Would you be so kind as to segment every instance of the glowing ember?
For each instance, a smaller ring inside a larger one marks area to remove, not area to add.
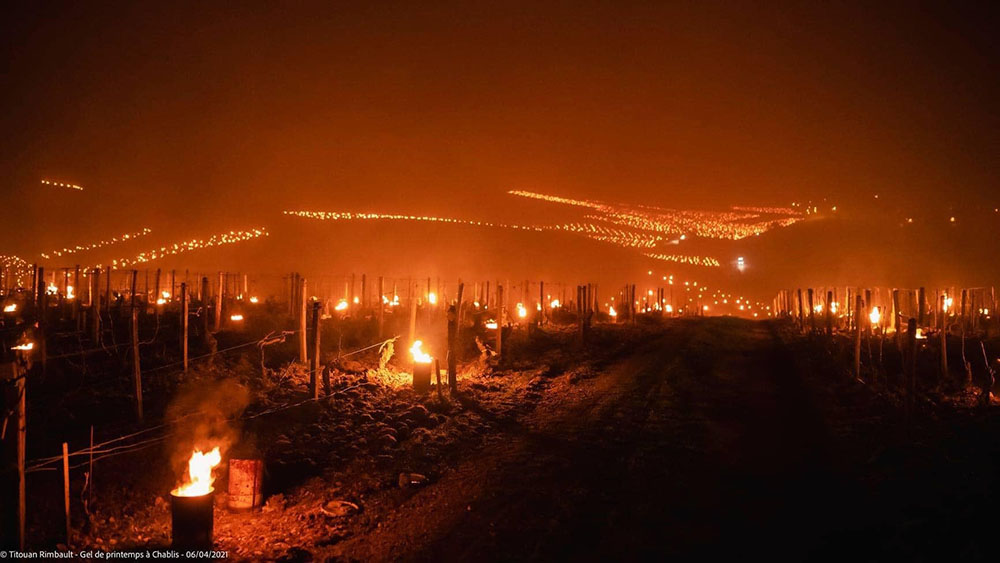
[[[253,304],[255,304],[259,302],[258,298],[256,296],[252,296],[249,298],[249,302]]]
[[[337,311],[343,311],[348,309],[349,305],[346,299],[341,299],[337,304],[335,307],[336,312]]]
[[[234,314],[230,316],[230,320],[236,322],[243,321],[244,319],[243,315],[241,314]]]
[[[212,469],[221,463],[220,447],[216,447],[206,454],[197,449],[192,455],[188,463],[188,473],[187,482],[172,491],[173,496],[192,497],[205,495],[211,492],[214,479],[212,475]]]
[[[881,313],[878,307],[873,307],[869,316],[870,321],[872,325],[879,325],[881,318]]]
[[[432,360],[431,356],[422,350],[422,341],[416,339],[410,349],[411,354],[415,363],[429,364]]]
[[[9,304],[4,307],[3,311],[6,313],[11,313],[16,312],[17,308],[17,304]]]
[[[360,304],[360,298],[356,296],[353,299],[353,303],[356,304]]]

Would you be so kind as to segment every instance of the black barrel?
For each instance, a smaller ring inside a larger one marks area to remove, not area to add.
[[[179,496],[171,492],[172,541],[172,547],[176,550],[211,550],[213,546],[213,492],[199,496]]]

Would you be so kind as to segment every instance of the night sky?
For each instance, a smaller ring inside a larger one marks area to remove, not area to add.
[[[731,205],[782,205],[809,200],[838,205],[846,218],[831,219],[827,232],[815,225],[797,226],[754,242],[763,262],[788,285],[795,265],[814,253],[800,242],[837,249],[864,241],[873,253],[917,240],[897,234],[899,220],[913,215],[931,226],[917,238],[926,248],[921,270],[943,252],[954,252],[971,273],[995,245],[998,172],[1000,75],[996,9],[961,3],[817,3],[758,6],[733,2],[671,5],[635,3],[414,4],[197,3],[20,2],[8,6],[0,24],[2,93],[0,176],[5,217],[2,252],[26,255],[45,247],[155,224],[166,237],[277,222],[281,209],[380,211],[506,219],[551,211],[504,195],[511,189],[670,207],[725,208]],[[84,192],[69,193],[40,185],[42,177],[80,184]],[[851,256],[837,256],[836,275],[860,277]],[[944,219],[953,215],[974,226],[954,236]],[[891,236],[877,244],[865,240],[873,222]]]

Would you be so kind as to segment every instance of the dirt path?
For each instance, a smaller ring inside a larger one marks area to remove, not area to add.
[[[452,472],[378,515],[371,531],[333,546],[328,554],[357,560],[590,560],[767,555],[780,560],[832,556],[840,518],[853,495],[834,474],[825,422],[800,374],[770,324],[720,320],[677,323],[599,377],[581,383],[572,394],[558,393],[521,422],[490,438],[485,446]]]

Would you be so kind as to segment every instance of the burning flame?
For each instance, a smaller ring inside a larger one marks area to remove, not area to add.
[[[258,298],[256,296],[252,296],[248,299],[251,304],[255,304],[259,302]]]
[[[489,330],[495,330],[498,328],[498,324],[496,320],[490,319],[485,324],[485,328]]]
[[[428,300],[429,304],[434,305],[438,304],[437,303],[437,297],[436,293],[432,292],[431,291],[428,295]]]
[[[552,308],[557,308],[561,307],[561,302],[557,299],[551,301],[550,306]]]
[[[46,292],[50,295],[54,295],[58,293],[58,287],[53,284],[49,284],[47,287]]]
[[[28,351],[32,350],[34,346],[34,342],[27,342],[29,343],[21,344],[11,348],[11,350],[18,351]]]
[[[337,311],[342,311],[346,310],[349,306],[347,300],[343,299],[341,299],[337,304],[335,307],[336,312]]]
[[[416,339],[410,349],[411,354],[415,363],[422,363],[426,364],[431,362],[432,360],[431,356],[422,350],[422,341]]]
[[[71,300],[75,298],[74,288],[72,285],[68,285],[66,289],[67,289],[66,299]]]
[[[236,322],[245,320],[242,314],[234,314],[230,316],[230,320]]]
[[[879,325],[881,318],[881,313],[878,307],[873,307],[871,312],[869,316],[870,321],[872,325]]]
[[[609,311],[608,313],[610,317],[617,317],[617,313],[613,306],[613,305],[609,307]]]
[[[221,463],[221,457],[218,445],[207,454],[195,449],[188,463],[188,481],[174,490],[172,494],[176,496],[187,497],[201,496],[212,492],[214,479],[212,475],[212,469]]]
[[[166,299],[165,299],[161,297],[156,300],[156,304],[159,305],[163,305],[167,302]]]
[[[949,310],[952,306],[953,302],[953,298],[951,297],[945,297],[943,305],[943,308],[944,312],[948,312]]]
[[[526,318],[527,316],[527,310],[523,305],[522,303],[517,303],[517,313],[519,318]]]
[[[162,299],[167,300],[169,300],[171,297],[171,293],[168,291],[162,291],[161,294]]]
[[[673,313],[673,309],[672,305],[668,304],[665,307],[665,312],[669,313]]]
[[[921,328],[917,328],[915,336],[916,339],[925,339],[927,338],[922,329]]]
[[[9,304],[4,307],[3,311],[6,313],[11,313],[16,312],[17,308],[17,304]]]

